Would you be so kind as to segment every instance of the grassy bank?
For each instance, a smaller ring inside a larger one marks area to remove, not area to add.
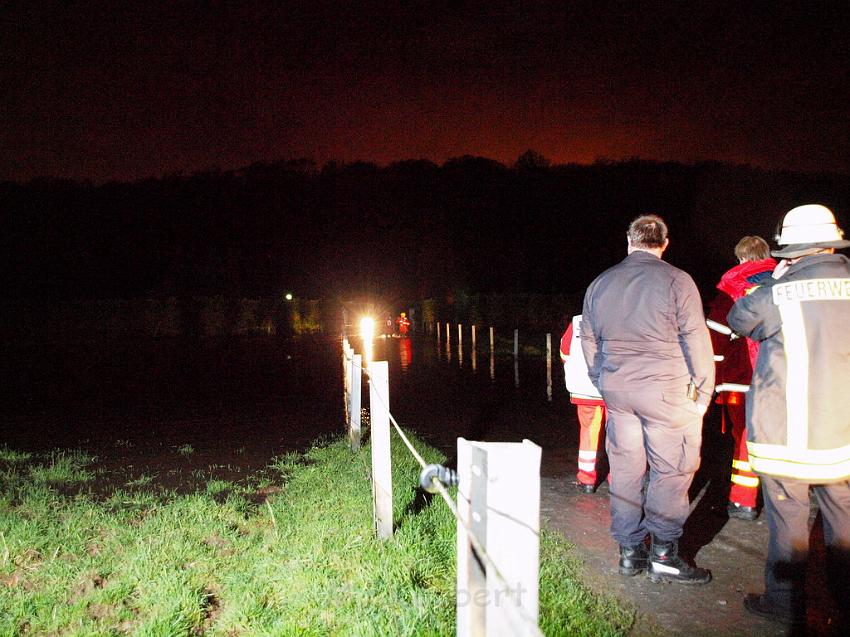
[[[397,533],[391,541],[381,543],[372,537],[369,447],[353,455],[342,441],[332,441],[302,453],[278,457],[267,470],[237,483],[209,480],[203,489],[188,493],[162,490],[154,480],[135,480],[121,484],[98,468],[96,459],[81,452],[55,452],[41,457],[0,447],[0,635],[449,635],[454,633],[454,519],[440,498],[427,503],[414,487],[419,468],[401,444],[394,445],[394,489]],[[634,615],[607,597],[592,594],[578,583],[578,564],[564,540],[547,533],[541,540],[541,626],[547,635],[624,635]],[[442,461],[439,453],[415,441],[429,461]]]

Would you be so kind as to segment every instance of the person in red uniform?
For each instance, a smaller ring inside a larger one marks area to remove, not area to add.
[[[580,492],[589,494],[594,493],[597,482],[597,454],[601,431],[606,419],[606,408],[603,399],[588,377],[586,364],[579,339],[579,327],[582,315],[576,315],[562,336],[560,343],[560,354],[565,373],[565,383],[570,394],[570,402],[576,406],[580,429],[578,460],[578,471],[576,475],[576,484]]]
[[[406,313],[402,312],[398,318],[395,320],[398,325],[399,334],[402,338],[407,336],[410,324],[410,320],[406,317]]]
[[[758,343],[751,340],[734,338],[731,330],[726,324],[726,317],[734,302],[744,296],[766,278],[770,277],[777,263],[771,256],[767,242],[760,236],[744,236],[735,247],[735,255],[740,263],[724,273],[716,287],[720,292],[711,304],[707,322],[710,329],[716,362],[716,402],[721,408],[723,433],[730,427],[734,446],[731,476],[731,484],[726,511],[730,517],[753,521],[758,516],[757,503],[759,480],[750,466],[747,448],[745,398],[752,376],[758,351]]]

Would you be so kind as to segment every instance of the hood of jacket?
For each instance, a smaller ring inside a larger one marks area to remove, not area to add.
[[[747,261],[732,268],[725,273],[716,287],[736,300],[742,297],[751,288],[756,285],[764,278],[772,273],[777,264],[776,260],[771,257],[757,261]]]

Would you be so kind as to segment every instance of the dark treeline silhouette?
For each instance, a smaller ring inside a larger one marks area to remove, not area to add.
[[[842,216],[850,199],[850,176],[841,174],[798,174],[711,162],[695,164],[634,160],[583,165],[552,165],[537,153],[528,150],[512,167],[485,158],[466,156],[437,165],[428,161],[402,161],[382,167],[369,163],[329,163],[320,168],[308,160],[257,163],[243,169],[99,185],[42,179],[23,184],[0,183],[2,282],[4,298],[64,299],[210,296],[268,296],[290,291],[313,299],[375,294],[400,301],[476,292],[570,293],[583,289],[594,276],[624,256],[627,221],[640,213],[657,212],[666,218],[672,231],[668,260],[692,273],[706,293],[732,261],[732,248],[741,235],[757,233],[771,239],[778,219],[789,208],[800,203],[821,202]]]

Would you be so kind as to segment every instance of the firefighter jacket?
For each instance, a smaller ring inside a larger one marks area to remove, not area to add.
[[[734,302],[756,287],[760,282],[769,277],[776,265],[776,260],[769,258],[764,260],[743,262],[727,271],[716,286],[719,292],[710,305],[707,321],[710,332],[716,365],[716,384],[715,389],[718,393],[718,402],[723,403],[729,398],[738,399],[730,396],[730,392],[742,393],[748,391],[758,349],[758,343],[749,339],[738,338],[726,324],[726,317]]]
[[[598,276],[586,291],[581,321],[581,343],[589,368],[590,378],[603,394],[607,391],[632,391],[649,388],[687,393],[689,382],[693,382],[698,390],[697,404],[707,408],[713,395],[715,372],[712,348],[699,292],[693,280],[688,274],[646,251],[635,250],[619,263]]]
[[[571,403],[578,404],[604,406],[604,402],[598,390],[592,383],[588,375],[587,366],[580,343],[580,329],[581,315],[576,315],[572,320],[563,335],[560,342],[560,356],[564,365],[565,383],[570,395]]]
[[[850,304],[850,261],[842,255],[819,254],[804,257],[790,266],[781,278],[768,280],[759,288],[736,302],[728,316],[728,325],[738,333],[760,342],[760,350],[747,401],[748,450],[754,472],[816,484],[848,480],[850,476]]]

